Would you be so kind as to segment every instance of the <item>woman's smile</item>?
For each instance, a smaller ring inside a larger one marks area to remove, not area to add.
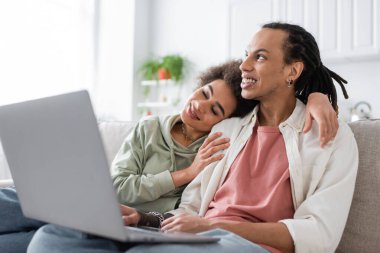
[[[190,103],[186,111],[190,118],[194,120],[200,120],[200,119],[196,113],[191,103]]]

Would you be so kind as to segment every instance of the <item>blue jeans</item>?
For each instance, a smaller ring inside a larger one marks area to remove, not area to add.
[[[27,249],[28,245],[32,238],[36,230],[44,224],[44,223],[34,220],[26,218],[23,214],[17,197],[16,190],[13,188],[9,187],[7,188],[0,188],[0,252],[15,253],[25,253]]]
[[[179,252],[184,253],[222,253],[233,252],[246,253],[269,253],[267,250],[232,233],[227,231],[218,229],[201,233],[208,236],[214,236],[222,239],[216,243],[202,244],[177,244],[173,243],[167,244],[140,244],[122,243],[98,237],[88,235],[75,230],[69,229],[54,225],[46,225],[38,230],[31,242],[28,249],[28,253],[91,253],[118,253],[122,252],[133,253],[149,253],[154,252],[177,253]]]

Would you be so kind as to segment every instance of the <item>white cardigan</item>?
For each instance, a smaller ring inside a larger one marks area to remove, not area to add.
[[[305,106],[301,101],[297,100],[295,109],[289,118],[278,126],[284,138],[289,165],[292,194],[295,211],[294,218],[279,221],[286,225],[293,239],[295,246],[295,252],[303,253],[308,252],[334,252],[337,247],[343,232],[348,215],[352,199],[358,165],[358,152],[356,142],[350,128],[343,122],[339,122],[339,129],[335,139],[324,148],[320,148],[318,126],[314,121],[311,131],[305,135],[302,131],[305,120]],[[231,139],[231,145],[223,159],[206,167],[188,186],[183,193],[181,203],[178,209],[170,212],[174,214],[187,213],[195,215],[204,216],[216,192],[223,182],[231,165],[251,135],[256,121],[258,106],[250,114],[243,118],[233,118],[225,120],[215,126],[211,132],[222,132]]]

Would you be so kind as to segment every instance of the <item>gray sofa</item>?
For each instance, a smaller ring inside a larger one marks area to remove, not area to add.
[[[336,252],[341,253],[375,253],[380,252],[380,120],[370,120],[366,121],[358,121],[350,124],[356,138],[359,150],[359,168],[354,196],[349,216],[342,239]],[[122,142],[131,129],[134,123],[128,122],[101,122],[99,126],[103,139],[106,153],[110,162],[114,157]],[[12,181],[0,181],[0,186],[8,185]]]
[[[355,136],[359,151],[359,167],[353,200],[348,219],[340,244],[336,252],[341,253],[376,253],[380,252],[380,120],[368,120],[364,121],[357,121],[349,124]]]

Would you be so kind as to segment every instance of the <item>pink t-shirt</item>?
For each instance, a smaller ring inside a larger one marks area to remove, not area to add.
[[[205,215],[209,219],[220,219],[238,221],[261,222],[276,222],[282,219],[292,218],[294,214],[290,183],[289,166],[287,158],[284,140],[278,128],[276,127],[256,126],[250,138],[231,166],[227,176],[221,187],[217,191]],[[277,251],[268,247],[264,247],[273,252]]]

